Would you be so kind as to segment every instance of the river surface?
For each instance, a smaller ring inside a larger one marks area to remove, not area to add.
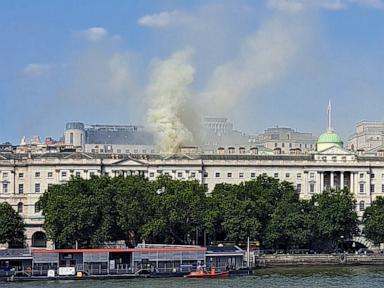
[[[134,288],[139,287],[170,288],[177,287],[206,288],[231,287],[235,288],[250,287],[326,287],[345,287],[352,288],[356,287],[360,288],[367,287],[384,287],[384,267],[372,267],[360,266],[358,267],[334,267],[326,268],[322,267],[314,268],[276,268],[257,270],[254,276],[241,276],[231,277],[227,279],[192,279],[178,278],[156,279],[139,279],[117,280],[94,280],[72,281],[53,281],[0,284],[0,288],[19,288],[23,287],[34,288],[48,287],[63,288],[71,287],[78,288],[96,288],[101,287],[112,288],[125,287]]]

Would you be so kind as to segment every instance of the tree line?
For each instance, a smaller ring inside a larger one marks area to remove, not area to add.
[[[53,240],[58,248],[73,248],[76,244],[82,248],[95,248],[107,242],[123,240],[131,247],[144,240],[148,243],[189,244],[218,243],[224,241],[244,243],[249,236],[252,241],[258,241],[263,248],[280,249],[306,248],[311,249],[335,249],[343,241],[361,233],[358,228],[359,223],[355,208],[356,204],[352,194],[347,190],[329,190],[314,195],[308,200],[300,199],[292,184],[271,177],[261,176],[254,180],[237,184],[218,184],[208,197],[204,186],[195,181],[174,180],[167,176],[163,176],[154,181],[139,176],[119,177],[96,176],[90,179],[74,178],[66,183],[52,186],[41,196],[38,204],[45,218],[44,228],[49,239]],[[0,208],[0,243],[24,241],[24,226],[21,218],[8,203],[1,203]],[[384,242],[384,198],[379,197],[366,210],[362,219],[364,226],[363,235],[377,244]]]

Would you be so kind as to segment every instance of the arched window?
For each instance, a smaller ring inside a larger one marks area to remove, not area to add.
[[[38,231],[39,232],[35,232],[32,236],[32,247],[37,247],[46,248],[47,246],[47,240],[46,236],[44,232]]]
[[[19,202],[17,206],[17,212],[19,213],[23,213],[23,203],[21,202]]]
[[[359,204],[359,209],[360,211],[364,211],[365,209],[365,202],[364,201],[360,201]]]

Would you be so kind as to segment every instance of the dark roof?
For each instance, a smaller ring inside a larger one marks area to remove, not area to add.
[[[240,252],[241,252],[242,254],[243,250],[237,246],[233,245],[226,245],[221,247],[219,246],[207,246],[207,252],[220,253]]]

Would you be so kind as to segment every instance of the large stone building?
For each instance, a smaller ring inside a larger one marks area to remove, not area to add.
[[[154,144],[154,138],[152,133],[140,126],[130,125],[90,125],[86,126],[82,123],[78,122],[71,122],[66,124],[66,128],[64,132],[64,144],[68,146],[73,146],[79,151],[83,152],[96,153],[137,154],[154,154],[159,152]]]
[[[350,136],[348,142],[348,147],[350,150],[359,152],[361,154],[374,154],[380,151],[384,153],[384,121],[361,121],[356,124],[356,128],[355,133]]]
[[[315,147],[317,138],[311,133],[307,133],[299,132],[291,128],[287,128],[281,127],[276,126],[276,127],[266,129],[263,134],[259,134],[250,141],[256,143],[274,151],[278,154],[298,154],[307,153],[315,150]]]
[[[196,179],[206,187],[208,193],[212,191],[217,183],[237,183],[254,179],[260,175],[266,175],[293,183],[302,198],[307,199],[329,187],[334,188],[348,187],[355,196],[357,203],[356,209],[361,217],[364,210],[378,196],[384,195],[384,157],[377,155],[359,155],[354,152],[344,149],[340,137],[332,131],[328,131],[319,137],[317,144],[317,151],[305,154],[268,154],[256,147],[234,149],[230,152],[219,150],[212,154],[204,154],[192,148],[182,149],[179,153],[172,156],[164,156],[154,153],[117,153],[101,154],[75,151],[71,152],[23,153],[17,153],[6,150],[0,151],[0,201],[9,202],[22,216],[27,226],[28,245],[37,246],[46,246],[45,236],[42,226],[44,219],[36,204],[41,194],[51,185],[68,181],[72,175],[88,178],[94,175],[107,175],[111,176],[124,175],[139,175],[153,179],[160,175],[169,175],[174,178],[181,179]],[[73,141],[81,145],[84,141],[73,136]]]

